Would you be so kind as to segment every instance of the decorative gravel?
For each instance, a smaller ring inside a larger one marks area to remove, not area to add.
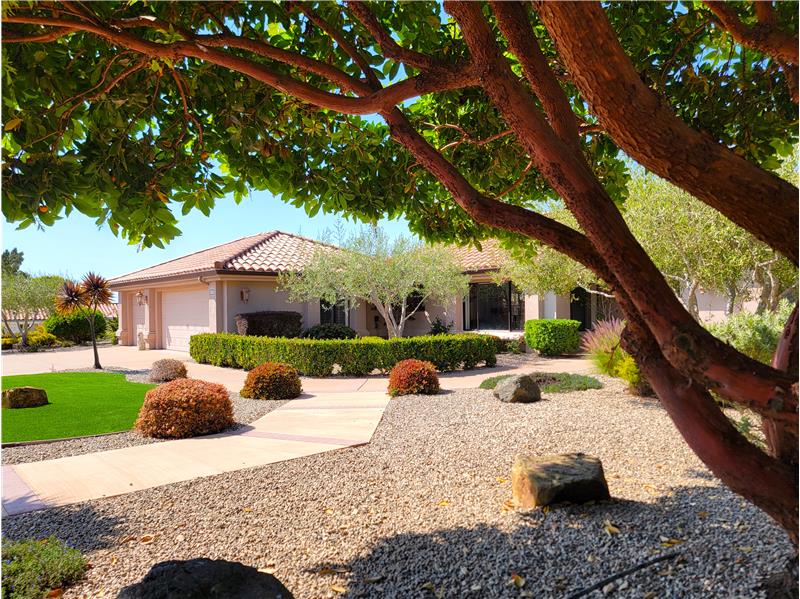
[[[56,535],[88,553],[92,567],[86,581],[67,591],[65,597],[114,596],[121,587],[139,579],[158,561],[202,557],[240,561],[274,573],[299,599],[326,597],[427,598],[564,597],[607,576],[669,552],[678,555],[607,586],[604,594],[615,597],[761,597],[757,582],[793,558],[792,545],[768,517],[716,481],[688,449],[657,402],[628,396],[619,382],[603,377],[604,389],[553,395],[536,404],[501,404],[486,390],[466,390],[435,396],[392,399],[371,444],[68,507],[4,519],[4,533],[14,538]],[[509,471],[514,454],[520,450],[540,454],[582,451],[601,457],[614,501],[596,504],[527,511],[509,509]]]
[[[155,439],[143,436],[134,431],[129,431],[113,434],[13,447],[4,447],[2,451],[2,464],[13,464],[51,459],[160,442],[165,439]],[[233,404],[235,425],[230,431],[254,421],[283,404],[286,401],[276,401],[256,400],[243,398],[237,393],[229,392]],[[137,371],[122,369],[107,369],[107,370],[127,373],[126,379],[133,382],[148,382],[148,370]],[[90,371],[93,369],[83,369],[80,371]]]

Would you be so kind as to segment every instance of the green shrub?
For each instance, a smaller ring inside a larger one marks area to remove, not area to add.
[[[543,355],[558,355],[578,351],[580,344],[579,321],[563,319],[538,319],[525,321],[525,340],[528,346],[538,351]]]
[[[82,311],[65,315],[54,313],[44,321],[43,325],[46,331],[59,339],[63,339],[78,344],[91,341],[91,335],[89,321]],[[107,324],[106,318],[98,311],[94,312],[95,331],[97,339],[101,339],[106,330]]]
[[[318,324],[311,327],[302,334],[302,338],[317,339],[355,339],[357,336],[357,332],[347,325],[335,323],[328,323],[326,324]]]
[[[294,338],[300,336],[302,329],[302,317],[300,313],[292,311],[261,311],[249,313],[237,314],[234,318],[238,334],[245,336],[261,336]]]
[[[293,399],[299,396],[302,391],[301,382],[297,370],[288,364],[269,362],[260,365],[249,371],[244,385],[240,392],[241,397],[254,399],[271,400]]]
[[[602,388],[602,384],[594,377],[576,374],[564,373],[531,373],[543,393],[557,393],[573,391],[579,391]],[[499,382],[514,375],[508,374],[491,376],[480,383],[479,388],[484,389],[494,389]]]
[[[625,352],[622,358],[617,364],[613,375],[628,382],[630,392],[640,396],[653,396],[654,392],[648,381],[641,373],[635,359],[630,355]]]
[[[428,335],[437,335],[448,334],[454,326],[452,322],[448,323],[438,317],[432,322]]]
[[[401,360],[413,358],[432,362],[440,372],[473,368],[482,363],[488,366],[496,365],[495,345],[489,336],[473,334],[423,336],[406,338],[326,340],[253,337],[222,333],[203,333],[190,338],[190,355],[197,362],[249,370],[264,362],[281,362],[293,366],[300,374],[308,376],[329,376],[337,364],[344,375],[361,376],[376,370],[388,371]]]
[[[28,334],[27,339],[28,345],[33,349],[39,349],[58,346],[58,341],[55,335],[48,333],[41,325]]]
[[[392,368],[389,378],[388,393],[392,396],[423,394],[428,395],[438,394],[440,387],[438,377],[435,366],[431,362],[413,359],[407,359],[399,362]]]
[[[12,349],[14,345],[20,341],[20,338],[16,336],[12,336],[4,335],[2,338],[2,349],[4,350],[8,349]]]
[[[79,551],[69,547],[52,535],[48,539],[13,541],[3,538],[2,545],[2,594],[4,599],[42,599],[53,589],[62,588],[81,579],[87,567],[87,561]]]
[[[793,308],[792,304],[786,300],[782,300],[775,312],[764,312],[760,314],[754,314],[743,312],[732,315],[722,322],[710,324],[706,327],[713,335],[731,345],[741,352],[756,360],[769,364],[776,349],[785,324],[789,317]]]

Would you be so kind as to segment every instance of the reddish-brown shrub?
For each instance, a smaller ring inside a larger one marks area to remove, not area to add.
[[[240,392],[241,396],[246,398],[270,400],[291,399],[298,397],[302,390],[301,383],[298,372],[295,368],[288,364],[276,362],[267,362],[253,368],[248,374],[244,386]]]
[[[435,366],[431,362],[414,359],[406,359],[397,363],[390,372],[388,393],[393,396],[416,394],[437,394],[440,388],[438,377]]]
[[[134,428],[145,436],[161,438],[184,438],[220,432],[234,424],[232,403],[226,389],[221,385],[193,379],[177,379],[148,391]]]
[[[185,365],[182,361],[175,359],[161,359],[153,363],[149,375],[149,380],[155,382],[164,382],[187,377],[187,370]]]

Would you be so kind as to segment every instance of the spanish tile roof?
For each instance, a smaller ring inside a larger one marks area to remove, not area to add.
[[[105,305],[99,307],[99,311],[107,318],[116,318],[118,315],[118,304],[113,303]],[[40,310],[35,313],[33,320],[39,321],[47,319],[53,311]],[[17,313],[10,310],[2,310],[2,317],[7,320],[17,320]]]
[[[474,273],[495,270],[499,269],[508,258],[506,251],[501,248],[497,240],[491,239],[481,242],[482,249],[480,250],[473,246],[458,247],[454,248],[456,258],[466,273]]]
[[[203,250],[147,268],[111,279],[110,284],[116,286],[125,284],[185,276],[212,271],[276,273],[298,271],[306,264],[316,249],[336,247],[312,239],[279,231],[272,231],[246,237],[224,244]]]

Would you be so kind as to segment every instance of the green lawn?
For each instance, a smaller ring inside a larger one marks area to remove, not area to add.
[[[122,373],[82,372],[78,373],[54,373],[8,376],[2,378],[2,389],[24,386],[40,387],[46,390],[50,404],[42,407],[16,409],[2,409],[2,442],[16,442],[81,436],[129,430],[134,424],[146,392],[155,385],[128,382]]]

